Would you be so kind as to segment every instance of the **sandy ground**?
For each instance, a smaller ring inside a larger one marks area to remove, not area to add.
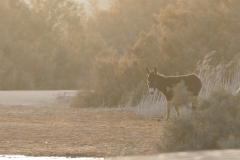
[[[157,154],[156,147],[160,139],[163,121],[149,117],[144,117],[122,109],[91,108],[87,109],[79,109],[69,108],[70,100],[78,91],[0,91],[0,154],[5,155],[7,154],[41,156],[81,156],[102,157],[111,156],[140,155]]]
[[[148,116],[137,115],[129,110],[123,109],[91,108],[85,109],[79,109],[69,108],[70,99],[75,95],[76,91],[0,91],[0,159],[7,157],[1,155],[17,155],[40,156],[60,156],[83,157],[105,157],[128,156],[135,155],[134,157],[115,158],[117,159],[132,160],[154,159],[158,160],[163,159],[175,160],[180,159],[239,159],[240,154],[240,150],[211,151],[185,152],[158,155],[157,146],[162,138],[162,128],[164,123],[164,119],[159,119]],[[145,155],[140,157],[136,155]],[[15,159],[20,157],[14,157]]]
[[[30,94],[25,91],[21,93],[19,91],[11,95],[6,92],[4,93],[0,92],[0,154],[5,155],[20,155],[43,156],[59,156],[104,157],[115,156],[138,155],[144,155],[157,154],[156,147],[160,140],[162,133],[163,120],[144,116],[137,115],[129,111],[122,109],[91,108],[87,109],[76,109],[67,107],[68,101],[65,101],[66,95],[73,95],[72,92],[60,96],[54,92],[54,96],[48,92],[41,91],[40,96],[32,90]]]

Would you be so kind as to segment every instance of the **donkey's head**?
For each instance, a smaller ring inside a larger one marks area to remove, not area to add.
[[[148,76],[148,84],[149,92],[152,96],[153,95],[156,88],[157,73],[157,69],[155,66],[153,71],[150,71],[148,67],[146,67],[146,72]]]

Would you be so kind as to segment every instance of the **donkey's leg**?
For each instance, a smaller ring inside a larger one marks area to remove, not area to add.
[[[179,107],[177,106],[175,106],[175,109],[177,116],[180,116],[179,111]]]
[[[193,98],[192,105],[192,109],[195,110],[197,109],[198,104],[198,100],[197,96],[194,96]]]
[[[166,119],[165,119],[166,121],[169,117],[171,107],[170,103],[167,103],[166,107],[167,111],[165,112],[167,112]]]

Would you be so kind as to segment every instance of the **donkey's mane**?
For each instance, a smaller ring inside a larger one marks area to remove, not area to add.
[[[193,73],[184,75],[172,76],[166,76],[162,74],[157,73],[159,74],[156,75],[166,78],[177,77],[183,77],[191,75],[193,75],[197,76],[197,75]]]

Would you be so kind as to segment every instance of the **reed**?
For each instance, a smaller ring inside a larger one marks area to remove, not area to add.
[[[164,117],[166,114],[166,107],[165,107],[167,104],[165,98],[165,96],[161,94],[156,91],[155,90],[155,94],[152,96],[151,96],[147,93],[143,95],[141,99],[139,104],[136,106],[135,107],[135,113],[137,114],[149,116],[158,117]]]
[[[199,97],[206,98],[209,94],[211,89],[216,86],[221,86],[225,88],[225,89],[233,94],[235,94],[238,89],[240,85],[240,68],[239,70],[240,65],[240,61],[231,61],[227,63],[222,59],[220,63],[216,65],[211,65],[214,63],[215,57],[215,51],[212,51],[205,56],[201,64],[199,64],[196,70],[197,74],[201,80],[203,84],[202,90],[201,91],[199,95]]]

